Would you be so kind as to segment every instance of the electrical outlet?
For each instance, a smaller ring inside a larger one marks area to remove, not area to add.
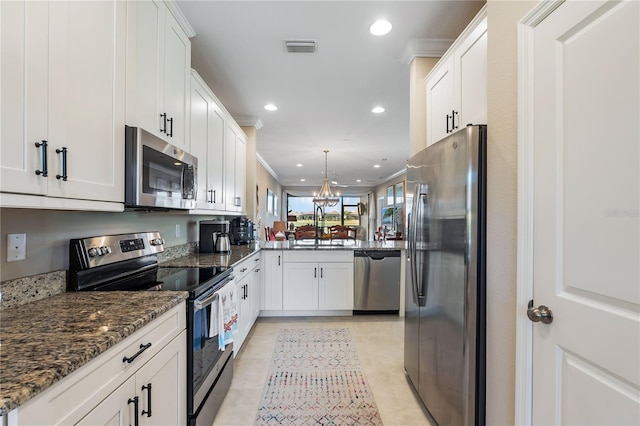
[[[181,229],[180,224],[176,224],[175,227],[175,237],[177,238],[181,237]]]
[[[7,262],[10,262],[24,260],[26,259],[26,236],[25,232],[20,234],[7,234]]]

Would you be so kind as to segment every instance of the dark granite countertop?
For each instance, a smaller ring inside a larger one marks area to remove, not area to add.
[[[0,414],[5,413],[19,406],[126,338],[160,315],[183,302],[188,296],[187,292],[115,292],[88,292],[66,293],[0,311]]]
[[[316,245],[314,240],[299,240],[295,241],[264,241],[259,243],[262,250],[402,250],[406,249],[406,241],[401,240],[375,241],[345,240],[322,240]]]
[[[227,254],[217,253],[194,253],[181,257],[162,262],[159,266],[164,267],[197,267],[220,266],[232,266],[259,250],[259,244],[255,243],[245,245],[231,245],[231,252]]]

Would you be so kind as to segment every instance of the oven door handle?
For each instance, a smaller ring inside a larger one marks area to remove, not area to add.
[[[228,283],[232,281],[235,277],[228,277],[222,284],[219,288],[208,295],[200,299],[194,301],[194,307],[196,310],[200,310],[209,305],[213,303],[215,299],[219,297],[218,291]]]

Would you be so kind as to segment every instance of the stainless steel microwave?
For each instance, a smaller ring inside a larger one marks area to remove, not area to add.
[[[197,158],[140,128],[125,126],[125,207],[156,209],[192,209],[196,207],[197,184]]]

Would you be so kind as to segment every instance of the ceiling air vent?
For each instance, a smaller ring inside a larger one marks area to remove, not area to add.
[[[285,44],[288,53],[315,53],[317,44],[315,40],[286,40]]]

